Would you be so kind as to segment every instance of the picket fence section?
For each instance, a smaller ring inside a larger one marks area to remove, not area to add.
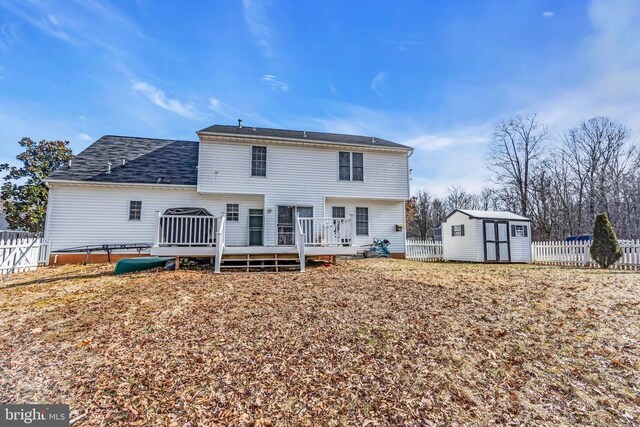
[[[596,267],[596,263],[591,257],[590,252],[591,242],[542,241],[542,242],[532,242],[532,252],[533,262],[545,264],[575,266]],[[622,258],[612,267],[619,269],[640,269],[640,240],[635,241],[622,241],[620,244],[623,254]]]
[[[0,240],[0,274],[4,276],[12,273],[30,271],[35,270],[39,264],[48,264],[48,245],[43,243],[41,238],[37,237],[13,238],[9,238]]]
[[[443,246],[441,241],[414,239],[407,239],[406,244],[406,252],[405,256],[407,260],[424,261],[438,261],[442,260],[443,254]]]

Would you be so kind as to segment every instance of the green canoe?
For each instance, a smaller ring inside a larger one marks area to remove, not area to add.
[[[128,258],[119,260],[116,265],[114,272],[116,275],[139,271],[146,270],[157,267],[164,267],[167,262],[174,259],[170,257],[140,257],[138,258]]]

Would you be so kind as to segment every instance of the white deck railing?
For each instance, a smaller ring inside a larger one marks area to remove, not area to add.
[[[226,217],[224,216],[220,219],[218,228],[216,230],[216,243],[215,252],[214,269],[215,273],[220,273],[222,260],[222,256],[224,249],[226,241]]]
[[[347,218],[298,218],[298,222],[304,237],[304,243],[308,246],[352,246],[355,241],[355,225],[354,214]],[[299,237],[296,232],[296,239]]]
[[[296,244],[298,252],[300,265],[300,271],[305,273],[306,261],[305,248],[305,244],[306,236],[302,226],[300,219],[296,213],[296,219],[294,228]]]
[[[159,212],[155,246],[215,246],[216,242],[216,235],[218,218],[211,216],[183,215],[164,215]]]

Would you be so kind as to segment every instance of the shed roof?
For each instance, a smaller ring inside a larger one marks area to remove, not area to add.
[[[530,221],[530,219],[520,215],[515,214],[510,212],[502,211],[491,211],[475,210],[461,209],[457,209],[450,213],[447,217],[447,219],[457,212],[460,212],[466,215],[470,218],[475,219],[482,219],[503,220],[526,221]]]
[[[102,137],[85,149],[72,160],[71,165],[65,164],[52,173],[46,180],[51,182],[56,180],[107,183],[147,184],[197,185],[198,141],[186,141],[106,135]],[[112,170],[107,174],[109,162]]]
[[[407,150],[407,151],[414,150],[410,147],[384,139],[370,136],[355,135],[284,129],[264,128],[245,126],[240,127],[236,125],[220,125],[216,124],[198,131],[198,134],[224,134],[247,137],[296,140],[295,142],[344,144],[382,148],[391,148]]]

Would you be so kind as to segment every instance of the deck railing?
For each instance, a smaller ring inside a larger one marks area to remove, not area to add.
[[[216,237],[215,260],[214,270],[216,273],[220,273],[222,259],[222,255],[224,250],[226,239],[226,217],[224,216],[220,219],[218,227],[216,230]]]
[[[297,218],[304,237],[305,246],[350,246],[354,245],[355,239],[355,225],[354,214],[347,218]]]
[[[156,239],[155,246],[215,246],[218,218],[211,216],[183,215],[164,215],[159,213]]]

